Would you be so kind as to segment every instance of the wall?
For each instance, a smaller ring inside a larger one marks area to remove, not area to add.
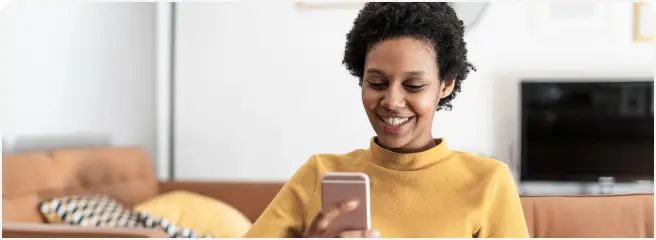
[[[341,153],[366,146],[373,133],[362,109],[356,80],[340,65],[346,35],[358,9],[298,9],[293,3],[179,3],[177,15],[175,152],[177,177],[187,179],[285,180],[312,154],[326,152]],[[502,1],[493,3],[478,27],[467,33],[469,57],[479,70],[467,79],[462,92],[453,104],[454,111],[437,113],[433,133],[448,140],[450,147],[494,157],[516,166],[514,161],[516,134],[517,85],[521,77],[642,77],[653,78],[654,50],[652,45],[633,43],[631,39],[631,3],[611,3],[605,12],[608,22],[591,21],[589,25],[603,31],[574,31],[560,28],[563,23],[544,18],[534,19],[539,10],[545,8],[528,1]],[[580,185],[565,186],[535,185],[528,187],[539,192],[579,191]],[[536,26],[557,32],[536,32]]]
[[[137,145],[143,147],[151,156],[155,156],[155,44],[155,3],[111,3],[76,1],[65,3],[27,0],[8,3],[0,13],[0,72],[2,76],[0,82],[2,108],[0,128],[9,148],[19,139],[58,136],[106,136],[114,145]]]
[[[296,9],[294,3],[259,2],[179,3],[176,11],[175,128],[175,179],[285,180],[313,154],[325,152],[344,152],[368,146],[368,139],[374,134],[361,107],[357,81],[340,65],[344,38],[358,9],[308,11]]]

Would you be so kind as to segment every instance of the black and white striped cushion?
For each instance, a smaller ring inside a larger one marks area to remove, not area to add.
[[[61,223],[80,226],[111,227],[136,228],[154,228],[164,230],[170,237],[177,238],[194,238],[198,237],[191,229],[178,226],[171,224],[165,219],[161,219],[153,216],[146,212],[134,211],[121,205],[119,202],[105,195],[95,195],[91,196],[69,196],[57,198],[39,203],[39,209],[46,222],[51,223]],[[201,236],[210,238],[212,236]]]

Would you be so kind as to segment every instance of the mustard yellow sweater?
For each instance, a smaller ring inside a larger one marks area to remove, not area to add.
[[[291,178],[278,194],[244,237],[265,237],[269,238],[292,237],[300,237],[307,229],[316,215],[321,210],[320,181],[323,174],[329,172],[365,172],[370,178],[372,228],[380,231],[382,237],[410,238],[415,237],[432,238],[439,237],[494,237],[525,238],[529,236],[517,190],[509,169],[504,163],[498,161],[448,149],[445,141],[436,138],[437,146],[423,152],[407,154],[394,153],[378,146],[372,137],[369,149],[354,151],[344,155],[325,154],[312,156]]]

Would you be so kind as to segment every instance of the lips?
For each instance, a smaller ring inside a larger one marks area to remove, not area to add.
[[[414,117],[391,116],[387,116],[383,117],[379,115],[379,119],[382,127],[385,132],[391,134],[400,134],[404,132],[407,128],[407,127],[414,119]]]
[[[381,117],[382,120],[387,124],[393,126],[397,126],[402,124],[408,121],[410,119],[408,118],[395,118],[391,117],[385,118]]]

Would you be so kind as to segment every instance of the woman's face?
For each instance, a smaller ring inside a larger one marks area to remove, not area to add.
[[[385,147],[401,152],[408,152],[425,150],[433,140],[431,132],[433,119],[439,100],[449,95],[453,89],[454,81],[445,81],[440,84],[435,52],[431,46],[423,41],[412,38],[404,37],[385,40],[374,46],[366,56],[364,72],[362,83],[362,101],[370,122],[378,137],[378,143]]]

